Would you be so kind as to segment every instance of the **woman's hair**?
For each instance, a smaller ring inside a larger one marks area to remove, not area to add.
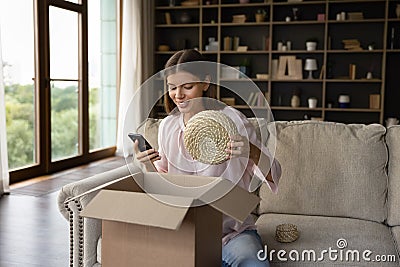
[[[202,62],[207,61],[201,53],[194,49],[187,49],[176,52],[166,63],[164,75],[166,80],[168,76],[177,72],[182,71],[188,72],[197,77],[201,80],[205,80],[208,76],[210,80],[209,89],[203,93],[204,100],[208,98],[216,99],[216,86],[212,82],[212,75],[208,69],[207,71],[207,65],[201,66],[201,63],[197,64],[184,64],[182,63],[198,62]],[[169,95],[165,89],[164,100],[164,106],[167,113],[169,113],[175,109],[176,105],[169,96]],[[208,101],[203,101],[205,105],[206,109],[216,107],[209,107],[207,104]],[[215,99],[214,101],[209,101],[216,103]]]

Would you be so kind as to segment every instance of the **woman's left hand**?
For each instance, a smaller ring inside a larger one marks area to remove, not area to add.
[[[225,150],[228,154],[227,153],[227,158],[230,159],[234,157],[249,157],[250,149],[250,144],[247,138],[243,136],[239,135],[232,135],[234,136],[230,136],[230,140],[227,145],[227,149]]]

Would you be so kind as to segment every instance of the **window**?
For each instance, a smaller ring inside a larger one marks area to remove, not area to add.
[[[110,99],[116,99],[117,63],[117,33],[116,0],[104,0],[100,1],[88,1],[88,30],[89,80],[89,145],[91,151],[110,146],[112,146],[116,143],[117,113],[116,101],[110,101]]]
[[[6,119],[8,150],[8,160],[10,170],[28,166],[39,163],[36,151],[37,145],[36,126],[36,101],[34,83],[35,72],[34,33],[34,8],[32,0],[16,0],[12,1],[0,1],[0,16],[3,68],[6,110]],[[19,8],[22,6],[26,8]]]

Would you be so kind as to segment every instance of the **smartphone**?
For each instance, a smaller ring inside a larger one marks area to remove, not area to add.
[[[139,150],[142,152],[146,150],[152,149],[151,145],[148,142],[141,134],[133,133],[129,133],[128,135],[130,139],[134,142],[136,141],[134,140],[138,140],[139,144]]]

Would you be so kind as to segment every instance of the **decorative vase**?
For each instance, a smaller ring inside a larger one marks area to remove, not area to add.
[[[261,13],[257,13],[256,12],[255,17],[256,22],[264,22],[266,15]]]
[[[181,23],[184,24],[190,23],[191,19],[190,15],[188,13],[184,12],[183,12],[179,18]]]
[[[312,97],[308,99],[308,102],[309,108],[316,108],[317,106],[318,99],[314,97]]]
[[[292,8],[293,17],[292,17],[294,21],[300,20],[300,17],[299,8]]]
[[[395,14],[396,12],[396,17],[399,18],[400,18],[400,4],[397,4],[396,7]]]
[[[299,96],[295,94],[296,95],[292,95],[291,100],[291,107],[299,107],[300,105],[300,98]]]
[[[339,105],[339,108],[349,108],[350,104],[350,99],[349,95],[339,95],[338,101]]]
[[[306,50],[308,51],[312,51],[316,50],[317,44],[316,42],[306,42]]]

